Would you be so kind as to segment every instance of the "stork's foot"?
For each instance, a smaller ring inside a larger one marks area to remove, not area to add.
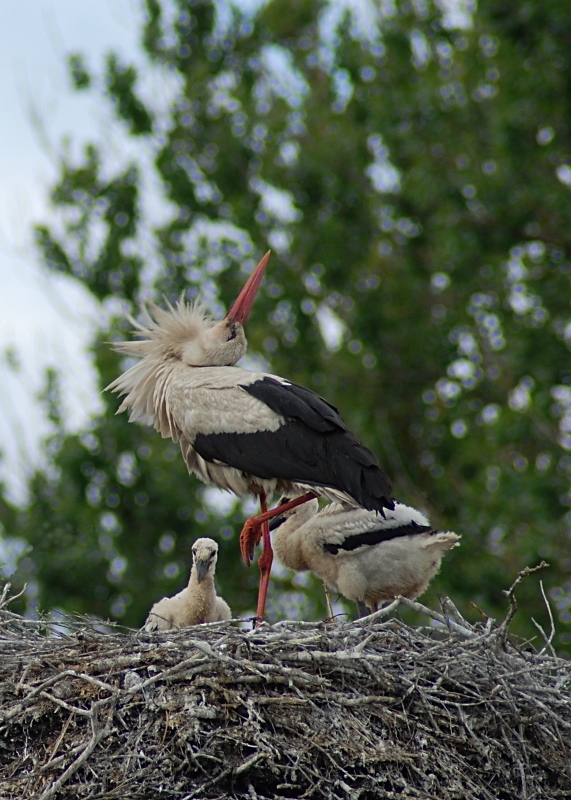
[[[263,533],[263,524],[276,516],[278,516],[289,510],[294,508],[303,503],[316,497],[314,493],[310,492],[278,506],[268,511],[265,505],[265,495],[260,497],[263,509],[262,513],[247,520],[244,525],[240,534],[240,547],[243,559],[248,567],[253,560],[254,548],[261,540]],[[268,533],[268,545],[269,543],[269,531]]]
[[[244,525],[240,534],[239,540],[242,557],[246,565],[249,566],[253,559],[255,546],[259,544],[262,536],[261,524],[254,518],[247,520]]]

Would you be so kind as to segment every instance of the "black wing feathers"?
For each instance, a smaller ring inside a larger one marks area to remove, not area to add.
[[[408,524],[392,528],[380,527],[374,530],[354,535],[347,537],[341,544],[323,543],[323,549],[327,552],[337,556],[340,550],[347,551],[351,551],[365,545],[373,546],[382,542],[409,535],[432,531],[431,526],[423,526],[411,520]]]
[[[197,434],[193,447],[207,462],[220,461],[248,474],[264,479],[279,479],[302,483],[317,487],[330,487],[343,491],[366,509],[380,511],[384,508],[394,508],[389,480],[382,471],[374,454],[356,439],[347,429],[336,409],[312,391],[296,384],[283,384],[271,377],[240,387],[285,418],[285,423],[276,431],[261,430],[255,433]]]
[[[248,434],[228,433],[206,435],[198,434],[194,443],[195,450],[207,461],[221,461],[243,472],[264,479],[281,478],[285,480],[294,480],[312,483],[311,477],[316,475],[320,460],[319,454],[302,430],[298,436],[288,425],[275,432],[263,431]],[[318,480],[316,485],[330,485]],[[292,443],[293,436],[296,441]]]
[[[274,378],[266,377],[261,380],[240,387],[245,391],[265,404],[275,412],[287,418],[298,419],[315,430],[321,432],[331,431],[337,428],[346,432],[346,427],[336,408],[312,391],[300,385],[293,383],[284,384]]]

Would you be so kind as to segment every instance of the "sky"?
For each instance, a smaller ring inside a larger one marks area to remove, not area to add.
[[[41,462],[41,441],[50,431],[37,397],[43,386],[46,367],[56,367],[60,376],[65,420],[68,430],[79,430],[102,405],[88,350],[101,315],[96,302],[78,281],[46,272],[34,247],[34,225],[55,220],[55,212],[50,208],[49,192],[59,173],[58,156],[65,140],[72,154],[80,154],[86,141],[104,141],[108,160],[123,155],[128,144],[103,103],[97,101],[97,92],[77,93],[72,90],[67,71],[67,56],[81,52],[89,69],[100,73],[107,51],[119,51],[122,60],[140,65],[143,57],[138,45],[143,3],[139,0],[31,0],[24,3],[0,1],[0,102],[4,118],[0,130],[0,455],[0,481],[6,485],[10,499],[23,503],[27,478]],[[159,225],[161,216],[169,213],[168,205],[149,177],[150,171],[144,164],[153,155],[139,144],[137,157],[144,185],[142,201],[147,219]],[[169,76],[163,73],[155,77],[147,70],[141,73],[140,91],[149,93],[155,109],[170,102]],[[319,319],[327,345],[336,348],[341,334],[338,323],[325,313]],[[240,4],[252,11],[264,0],[240,0]],[[336,16],[346,3],[356,0],[335,0]],[[146,254],[149,266],[154,254]],[[356,6],[369,2],[357,0]]]
[[[77,281],[45,272],[33,243],[33,225],[50,221],[49,188],[58,174],[58,155],[64,137],[68,137],[75,150],[95,136],[104,122],[104,115],[90,96],[73,93],[66,71],[66,56],[72,52],[83,52],[90,67],[99,69],[108,50],[118,50],[125,58],[140,59],[137,47],[142,4],[137,0],[32,0],[0,3],[0,104],[3,122],[0,126],[0,452],[0,476],[13,500],[24,500],[25,478],[40,461],[40,441],[49,431],[35,398],[41,388],[46,367],[57,366],[65,377],[62,390],[66,420],[70,429],[78,429],[99,406],[99,396],[87,349],[97,325],[98,305]],[[9,364],[18,363],[16,372]]]
[[[49,430],[36,398],[43,384],[46,367],[57,367],[62,379],[63,404],[68,430],[79,429],[101,405],[96,379],[87,350],[99,320],[97,304],[82,285],[67,277],[50,274],[42,267],[33,241],[33,225],[53,220],[48,191],[58,175],[58,155],[66,138],[73,153],[79,153],[86,141],[102,139],[118,152],[123,145],[110,127],[106,110],[93,93],[75,93],[71,87],[66,68],[68,54],[78,52],[84,56],[88,67],[99,72],[108,51],[117,50],[124,60],[141,64],[142,55],[138,45],[143,3],[139,0],[5,0],[0,3],[0,105],[3,114],[0,129],[0,454],[0,480],[5,483],[11,498],[22,502],[27,477],[40,462],[40,442]],[[368,0],[336,0],[330,5],[323,33],[333,27],[344,6],[351,5],[362,23],[375,5]],[[162,74],[157,85],[144,73],[156,104],[169,102],[168,82]],[[440,0],[445,14],[465,12],[469,0]],[[144,190],[145,204],[150,206],[153,221],[168,211],[165,204],[153,209],[153,193],[151,185]],[[338,344],[340,332],[331,319],[319,319],[327,346],[328,331],[334,333],[333,350]],[[240,4],[252,10],[264,0],[240,0]],[[465,25],[464,18],[450,21],[452,28]]]

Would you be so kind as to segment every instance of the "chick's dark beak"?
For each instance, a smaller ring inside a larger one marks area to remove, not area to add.
[[[197,575],[197,579],[199,583],[205,578],[208,573],[211,563],[211,559],[205,560],[196,560],[195,564],[196,568]]]
[[[239,323],[244,325],[249,315],[257,294],[262,279],[269,261],[271,251],[268,251],[260,261],[250,276],[227,314],[225,318]]]
[[[270,531],[274,531],[280,527],[284,523],[286,519],[285,515],[281,516],[275,516],[268,522]]]
[[[276,530],[279,527],[286,521],[287,515],[285,514],[276,516],[269,521],[269,529],[272,531]],[[289,502],[291,500],[286,496],[282,496],[278,502],[277,507],[281,506]]]

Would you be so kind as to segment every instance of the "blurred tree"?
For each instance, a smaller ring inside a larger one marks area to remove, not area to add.
[[[62,153],[59,180],[52,193],[59,225],[38,228],[38,245],[48,267],[81,280],[100,300],[114,335],[125,335],[124,313],[151,297],[202,296],[220,314],[267,245],[274,251],[268,275],[247,328],[251,349],[275,371],[307,385],[338,405],[349,425],[373,448],[393,479],[396,497],[425,509],[435,524],[460,531],[463,545],[448,558],[432,592],[449,592],[468,614],[470,600],[495,616],[505,604],[501,593],[523,566],[549,560],[545,580],[559,617],[561,647],[571,642],[570,480],[571,476],[570,140],[571,2],[480,2],[477,10],[430,1],[355,5],[294,0],[266,3],[253,16],[236,3],[146,0],[143,32],[144,72],[112,53],[101,75],[90,74],[79,54],[69,58],[75,89],[104,94],[130,145],[123,161],[104,144],[91,144],[80,161]],[[114,414],[117,398],[106,396],[107,412],[80,435],[68,436],[53,407],[56,433],[48,445],[53,469],[33,476],[27,508],[11,510],[10,534],[30,544],[12,580],[36,586],[42,608],[78,609],[140,625],[151,602],[185,583],[192,539],[204,535],[222,539],[219,587],[236,613],[252,609],[257,575],[240,566],[236,537],[246,509],[189,479],[174,445]],[[306,594],[305,616],[324,613],[316,586],[283,576],[281,606]],[[122,369],[118,359],[101,340],[94,348],[103,387]],[[537,583],[529,581],[519,596],[527,611],[546,620]],[[520,633],[536,633],[522,617]],[[110,121],[109,139],[118,137],[117,124]]]

